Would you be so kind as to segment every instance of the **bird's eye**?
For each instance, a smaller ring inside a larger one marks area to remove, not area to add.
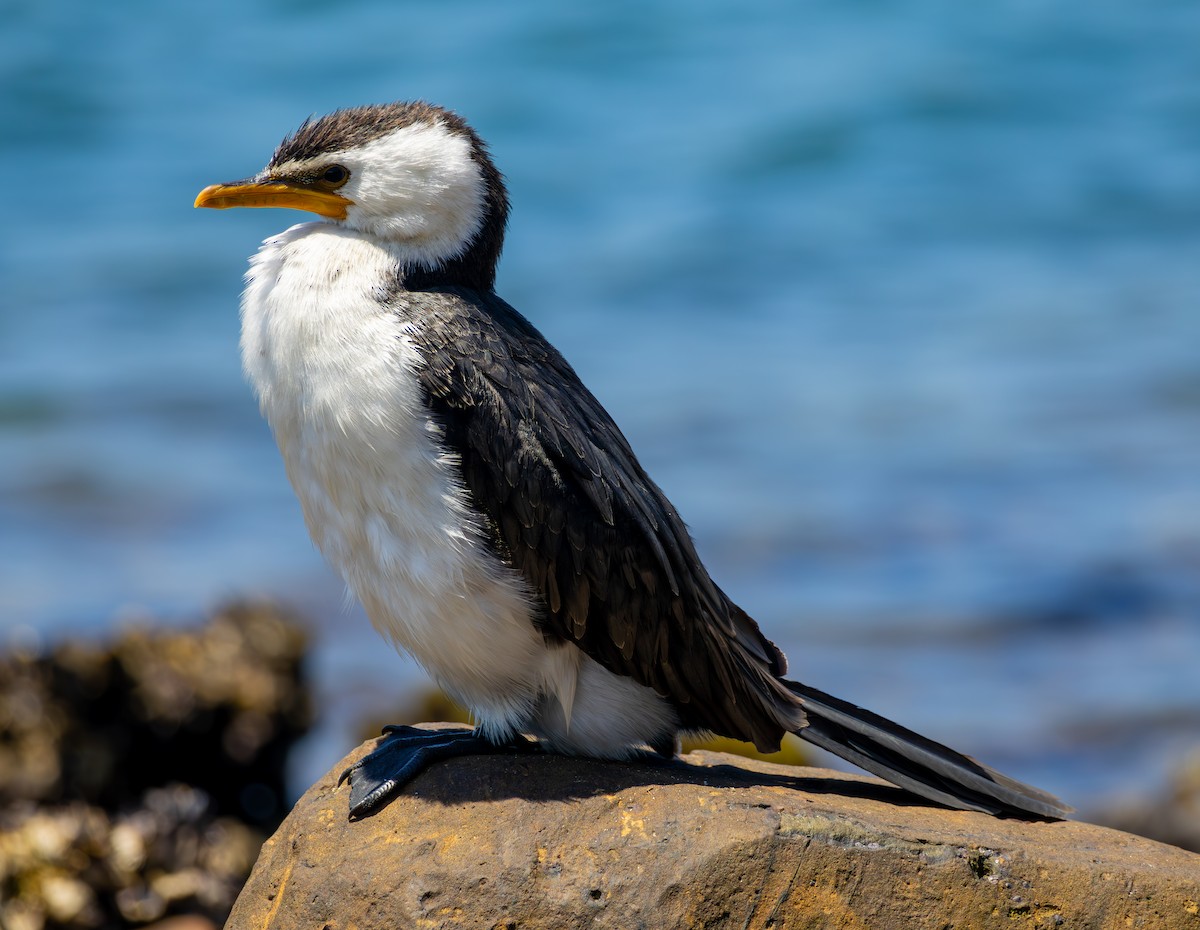
[[[343,166],[335,164],[325,169],[321,176],[321,180],[328,184],[338,186],[344,184],[349,178],[349,171]]]

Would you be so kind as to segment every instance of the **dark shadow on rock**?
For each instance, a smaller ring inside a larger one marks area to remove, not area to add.
[[[679,758],[667,760],[650,753],[629,761],[610,761],[564,756],[546,752],[468,756],[434,764],[402,789],[398,794],[413,794],[433,803],[451,806],[467,803],[510,799],[563,802],[610,794],[636,787],[688,784],[722,788],[775,787],[811,793],[872,800],[905,807],[936,806],[899,788],[881,782],[806,773],[822,771],[797,766],[794,775],[760,771],[724,763],[713,765],[690,763]],[[387,804],[364,816],[374,816]]]

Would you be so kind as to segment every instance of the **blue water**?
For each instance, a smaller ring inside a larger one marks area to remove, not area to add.
[[[383,648],[310,547],[272,443],[238,371],[236,302],[246,257],[262,238],[303,217],[276,211],[194,212],[191,199],[204,184],[252,174],[302,118],[343,105],[421,97],[459,109],[490,142],[516,203],[499,288],[570,357],[686,518],[714,575],[789,651],[796,675],[943,738],[1087,807],[1119,794],[1154,794],[1200,734],[1200,7],[1191,2],[907,2],[577,4],[214,2],[194,5],[7,3],[0,45],[0,622],[12,637],[90,635],[146,613],[186,620],[230,595],[288,596],[311,614],[320,646],[316,669],[327,718],[298,766],[302,784],[358,738],[344,724],[366,707],[382,716],[422,678]]]

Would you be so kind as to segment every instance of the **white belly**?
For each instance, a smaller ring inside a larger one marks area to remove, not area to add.
[[[414,656],[450,694],[470,708],[486,734],[500,739],[519,729],[542,733],[567,751],[615,755],[673,725],[674,713],[648,689],[604,671],[571,644],[548,646],[532,621],[536,601],[518,575],[487,549],[479,522],[456,476],[456,462],[441,449],[438,428],[426,411],[415,371],[421,359],[400,318],[379,306],[377,286],[396,268],[396,257],[378,245],[329,223],[299,225],[268,241],[252,261],[243,302],[242,361],[278,443],[312,538],[361,601],[377,630]],[[581,682],[590,699],[572,709]]]

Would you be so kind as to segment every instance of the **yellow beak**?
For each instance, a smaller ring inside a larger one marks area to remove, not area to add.
[[[343,220],[347,217],[347,208],[354,202],[332,191],[326,191],[281,181],[262,181],[246,180],[231,183],[210,185],[202,190],[195,200],[194,207],[222,209],[237,207],[273,207],[297,209],[315,213],[328,218]]]

